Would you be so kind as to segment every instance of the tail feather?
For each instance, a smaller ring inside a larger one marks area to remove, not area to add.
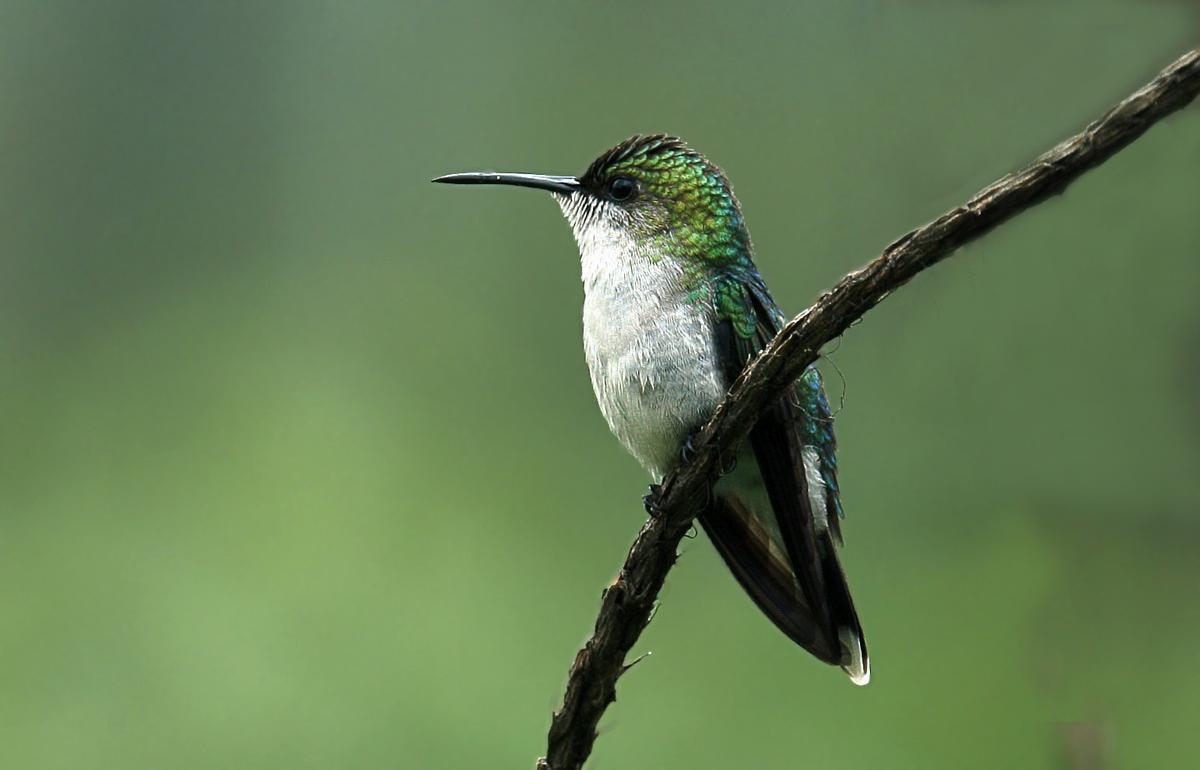
[[[868,684],[870,680],[870,664],[864,640],[860,629],[856,630],[845,626],[839,629],[839,635],[844,655],[848,656],[848,662],[842,664],[841,668],[846,672],[853,683],[860,686]]]
[[[789,544],[783,528],[801,523],[795,520],[779,521],[759,464],[744,456],[734,471],[718,482],[712,504],[698,519],[731,572],[760,609],[787,636],[823,662],[840,666],[855,684],[865,685],[870,679],[870,665],[863,634],[839,558],[833,530],[811,525],[801,531],[806,532],[812,549],[799,552]],[[810,553],[805,568],[797,569],[797,560]],[[807,495],[796,496],[803,503],[809,502]]]
[[[837,552],[832,533],[826,533],[820,543],[821,559],[827,598],[831,609],[831,616],[836,627],[842,654],[841,666],[855,685],[866,685],[870,679],[870,663],[863,632]]]

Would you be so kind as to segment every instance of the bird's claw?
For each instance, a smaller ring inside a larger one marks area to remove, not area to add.
[[[648,488],[648,493],[642,497],[643,505],[648,515],[654,518],[658,518],[661,512],[657,504],[657,498],[661,491],[661,486],[657,484],[650,484]]]
[[[680,449],[680,457],[683,464],[690,463],[697,453],[695,446],[695,440],[699,432],[698,430],[689,433],[685,439]]]
[[[701,429],[697,429],[687,435],[680,448],[680,454],[681,464],[688,464],[695,458],[698,453],[696,447],[697,439]],[[717,469],[718,477],[726,475],[732,472],[737,467],[737,461],[736,454],[732,454],[722,460]]]

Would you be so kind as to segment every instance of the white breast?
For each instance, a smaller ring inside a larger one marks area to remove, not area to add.
[[[585,295],[583,315],[585,353],[597,402],[613,433],[657,481],[677,463],[680,447],[689,432],[703,423],[711,415],[725,391],[714,345],[714,316],[710,301],[690,302],[682,285],[683,272],[671,258],[649,259],[627,233],[598,217],[578,225],[564,205],[579,244]]]

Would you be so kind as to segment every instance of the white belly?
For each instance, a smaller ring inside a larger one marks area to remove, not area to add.
[[[726,391],[717,362],[713,330],[713,313],[710,302],[689,303],[680,284],[681,270],[667,257],[652,263],[641,256],[609,253],[597,264],[590,264],[586,251],[584,255],[584,347],[593,386],[601,410],[614,434],[657,481],[678,462],[680,447],[690,431],[705,423]]]

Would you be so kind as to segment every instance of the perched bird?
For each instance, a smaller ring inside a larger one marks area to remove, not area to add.
[[[584,349],[596,398],[612,432],[657,482],[674,467],[691,436],[710,416],[742,369],[780,329],[785,320],[753,263],[751,240],[739,205],[723,172],[675,136],[634,136],[600,155],[579,177],[518,173],[468,172],[438,177],[435,183],[520,185],[550,191],[571,226],[580,251],[585,296],[583,309]],[[810,367],[792,389],[764,412],[732,470],[716,482],[712,505],[697,517],[724,561],[761,610],[789,637],[822,661],[842,667],[856,684],[866,684],[870,674],[865,641],[837,553],[842,515],[832,418],[819,373]]]

